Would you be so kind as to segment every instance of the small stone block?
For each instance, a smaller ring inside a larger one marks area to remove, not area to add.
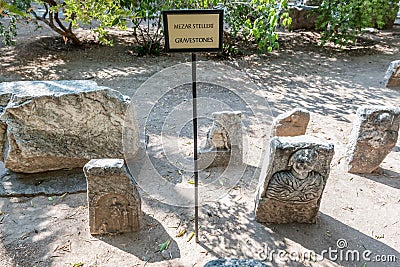
[[[308,124],[310,120],[310,114],[307,110],[303,109],[294,109],[282,114],[276,117],[273,124],[272,131],[272,136],[295,136],[304,135],[306,132]]]
[[[400,60],[396,60],[396,61],[391,62],[387,70],[384,78],[384,82],[386,87],[400,87]]]
[[[87,180],[88,188],[89,224],[91,234],[113,234],[129,232],[135,232],[140,230],[141,220],[142,215],[141,208],[141,200],[137,189],[133,182],[122,159],[93,159],[84,166],[84,172]]]
[[[374,106],[363,106],[358,109],[356,113],[357,117],[353,125],[352,131],[350,135],[346,154],[346,158],[348,165],[348,172],[353,173],[359,173],[368,174],[373,172],[378,169],[380,165],[387,155],[391,152],[397,141],[400,122],[400,109],[394,107]]]
[[[213,124],[208,133],[205,147],[201,148],[199,152],[199,168],[204,169],[210,167],[228,166],[228,164],[239,165],[243,163],[243,148],[242,123],[242,115],[240,111],[225,111],[221,112],[216,112],[212,114],[213,118]]]

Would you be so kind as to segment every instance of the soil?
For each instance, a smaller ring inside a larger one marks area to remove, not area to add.
[[[395,25],[394,29],[366,35],[356,46],[342,50],[328,46],[317,46],[318,34],[313,32],[281,32],[280,37],[281,45],[278,51],[265,55],[247,51],[237,58],[225,59],[206,54],[198,55],[199,60],[217,62],[246,75],[247,79],[257,85],[258,91],[269,104],[268,118],[298,107],[304,108],[313,113],[306,133],[334,143],[335,153],[316,224],[263,225],[254,220],[254,197],[258,180],[257,174],[260,157],[248,164],[251,168],[227,194],[216,201],[204,202],[200,208],[200,243],[188,239],[194,227],[193,209],[165,204],[142,191],[143,229],[138,233],[109,236],[91,236],[89,232],[86,192],[57,195],[14,195],[0,198],[0,266],[202,266],[210,260],[221,257],[261,259],[271,266],[400,266],[400,140],[382,164],[380,172],[369,175],[347,174],[344,154],[356,109],[362,105],[388,105],[400,107],[400,88],[384,88],[383,78],[389,62],[400,59],[400,27]],[[112,31],[114,47],[106,47],[94,44],[78,48],[69,46],[47,29],[34,30],[34,26],[21,25],[16,47],[0,47],[0,82],[23,80],[55,80],[90,79],[131,96],[154,74],[181,63],[190,62],[190,54],[163,54],[157,57],[136,57],[132,35],[128,32]],[[159,157],[157,147],[162,145],[159,128],[163,122],[160,115],[188,96],[180,91],[163,96],[164,105],[153,114],[148,132],[153,164],[159,172],[170,176],[170,180],[180,184],[189,173],[169,164],[166,158]],[[189,158],[191,136],[187,127],[182,130],[179,148]],[[260,128],[251,133],[250,138],[256,146],[256,138],[262,136],[268,139],[269,133]],[[233,99],[228,90],[220,90],[219,99]],[[164,256],[159,250],[159,246],[169,239],[170,243]],[[360,259],[350,257],[345,251],[359,251]],[[212,169],[200,174],[205,176],[222,171]],[[188,232],[181,237],[176,236],[185,227]],[[307,258],[308,251],[315,251],[317,256]],[[264,148],[259,142],[257,154]],[[247,108],[239,103],[235,108]],[[202,127],[203,139],[207,127]],[[204,126],[211,121],[205,119]],[[343,248],[344,239],[348,247]]]

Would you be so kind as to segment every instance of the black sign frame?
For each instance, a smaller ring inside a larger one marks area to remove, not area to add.
[[[224,9],[204,9],[202,10],[170,10],[162,11],[163,18],[165,47],[165,53],[184,52],[192,53],[201,52],[223,52],[223,25]],[[219,24],[218,33],[219,39],[218,48],[170,48],[169,38],[168,25],[168,20],[167,16],[170,14],[186,15],[197,14],[195,15],[207,14],[215,14],[219,15]]]

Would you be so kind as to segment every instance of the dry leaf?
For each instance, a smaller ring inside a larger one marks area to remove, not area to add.
[[[184,228],[175,236],[177,237],[181,237],[188,231],[186,230],[188,229]]]
[[[192,231],[190,234],[189,238],[188,238],[187,242],[190,242],[193,237],[194,237],[195,233]]]

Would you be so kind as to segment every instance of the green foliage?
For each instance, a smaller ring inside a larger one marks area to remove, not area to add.
[[[130,14],[129,10],[126,9],[122,6],[127,4],[123,1],[101,0],[64,0],[63,8],[67,21],[71,22],[73,27],[77,27],[80,25],[92,27],[94,23],[96,25],[94,32],[96,33],[100,43],[108,45],[112,45],[112,42],[106,38],[108,33],[107,28],[117,26],[121,29],[126,29],[126,19]]]
[[[7,45],[11,45],[15,44],[14,38],[16,37],[17,33],[17,28],[16,24],[18,18],[22,18],[27,17],[27,13],[25,12],[26,8],[26,0],[10,1],[0,0],[0,19],[2,19],[0,22],[0,40],[3,44]]]
[[[339,46],[343,46],[355,43],[358,35],[362,33],[364,28],[373,27],[382,28],[386,22],[387,18],[395,16],[398,9],[398,1],[378,0],[350,0],[346,1],[338,0],[323,0],[319,8],[319,16],[316,23],[317,25],[317,29],[322,31],[321,38],[322,43],[331,42]]]
[[[112,27],[127,28],[128,22],[131,22],[134,37],[137,44],[136,50],[139,55],[152,54],[160,54],[163,36],[162,27],[162,11],[176,9],[202,9],[223,8],[225,12],[225,21],[230,29],[224,34],[225,40],[225,53],[230,55],[237,54],[236,42],[238,37],[248,42],[255,42],[260,52],[271,51],[278,47],[278,35],[276,31],[279,26],[288,26],[291,22],[287,9],[287,0],[246,0],[239,2],[231,0],[118,0],[32,0],[35,4],[43,5],[45,12],[39,15],[35,9],[31,8],[31,0],[14,0],[7,5],[7,13],[2,12],[1,14],[11,15],[11,12],[15,12],[14,16],[23,16],[17,12],[27,12],[36,20],[43,22],[63,37],[66,42],[70,41],[81,46],[82,42],[76,35],[72,29],[81,26],[88,26],[96,32],[100,43],[111,45],[112,43],[107,37],[108,29]],[[12,20],[7,29],[0,23],[0,35],[6,38],[7,42],[10,43],[15,33],[15,20]],[[61,13],[65,15],[65,19],[61,19]],[[3,8],[4,0],[0,0]]]
[[[288,0],[251,0],[243,2],[225,1],[222,3],[225,9],[225,19],[230,28],[230,34],[233,38],[240,34],[246,41],[254,41],[257,45],[260,52],[271,51],[279,47],[277,29],[280,23],[285,27],[289,26],[291,22],[287,9]],[[229,42],[226,46],[230,46]]]

